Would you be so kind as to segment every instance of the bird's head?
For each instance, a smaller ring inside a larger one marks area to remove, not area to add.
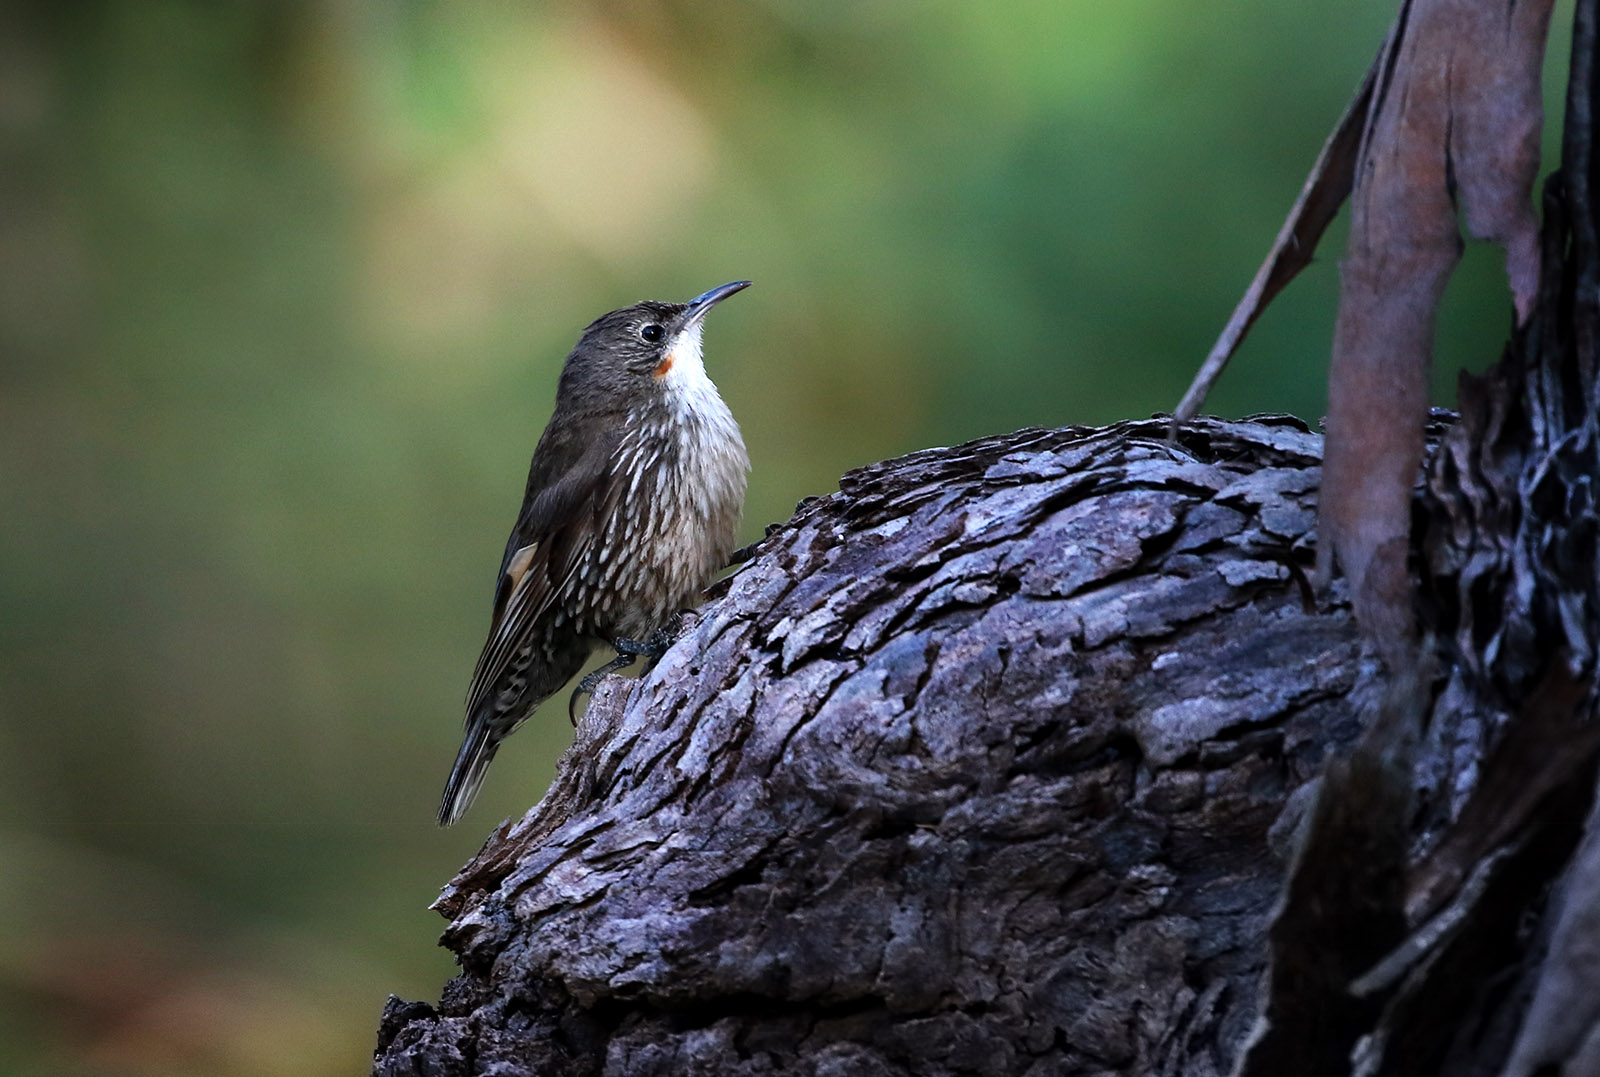
[[[611,410],[619,402],[698,392],[709,384],[702,361],[701,342],[704,318],[714,305],[749,286],[749,281],[734,281],[708,291],[685,304],[645,301],[605,314],[589,325],[567,360],[561,377],[558,406]]]

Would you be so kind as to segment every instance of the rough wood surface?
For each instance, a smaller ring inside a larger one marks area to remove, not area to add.
[[[1165,421],[1021,432],[875,465],[846,475],[837,494],[804,503],[642,681],[611,680],[590,708],[546,798],[521,821],[501,828],[439,899],[463,970],[437,1007],[391,1001],[380,1037],[377,1074],[683,1074],[1227,1073],[1256,1016],[1270,922],[1300,806],[1327,753],[1358,735],[1358,710],[1349,700],[1365,668],[1343,601],[1315,610],[1305,581],[1321,439],[1290,418],[1191,424],[1169,445]]]

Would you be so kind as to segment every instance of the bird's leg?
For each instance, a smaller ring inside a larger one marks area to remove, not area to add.
[[[767,524],[762,538],[737,549],[733,551],[729,558],[728,568],[739,566],[751,560],[759,551],[761,546],[775,533],[782,529],[783,525],[776,523]],[[801,503],[802,506],[813,499],[809,498]]]
[[[619,637],[611,642],[617,653],[615,657],[583,678],[569,699],[569,719],[576,725],[576,705],[580,696],[591,694],[603,679],[614,671],[630,666],[641,656],[657,661],[673,643],[681,623],[681,614],[675,614],[666,626],[653,632],[645,642]]]

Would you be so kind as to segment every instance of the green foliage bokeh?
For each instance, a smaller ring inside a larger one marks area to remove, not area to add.
[[[467,822],[443,833],[431,821],[459,732],[461,697],[487,621],[493,574],[564,353],[591,317],[641,298],[681,299],[733,278],[757,282],[711,318],[706,363],[743,426],[754,463],[745,540],[859,463],[1022,426],[1102,422],[1171,408],[1243,289],[1387,27],[1387,5],[1018,2],[758,0],[748,3],[151,3],[37,5],[0,15],[0,924],[0,1069],[7,1073],[336,1074],[363,1068],[386,991],[433,999],[452,969],[426,905],[494,823],[537,801],[571,732],[558,699],[506,746]],[[1321,412],[1342,225],[1315,264],[1263,319],[1210,404],[1217,413]],[[1471,247],[1441,316],[1439,398],[1447,403],[1455,367],[1496,357],[1509,310],[1495,252]],[[1565,46],[1551,46],[1558,94]]]

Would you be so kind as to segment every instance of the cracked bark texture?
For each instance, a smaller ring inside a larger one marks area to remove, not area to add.
[[[1250,422],[1193,421],[1170,443],[1166,421],[1020,432],[874,465],[845,475],[835,495],[807,500],[698,614],[657,668],[639,680],[610,679],[595,697],[545,799],[520,821],[500,827],[437,902],[462,969],[437,1006],[391,1000],[381,1027],[376,1074],[1228,1074],[1259,1012],[1269,928],[1296,822],[1326,755],[1354,742],[1373,663],[1364,660],[1340,585],[1315,609],[1306,582],[1322,439],[1289,417]]]

